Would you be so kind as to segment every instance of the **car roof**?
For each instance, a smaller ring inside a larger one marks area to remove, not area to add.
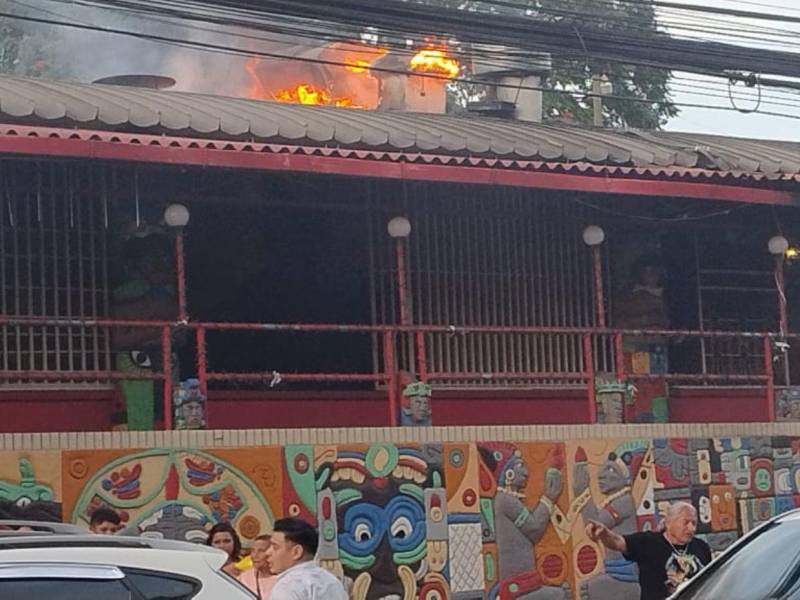
[[[99,535],[85,533],[81,535],[23,535],[0,537],[0,561],[3,551],[14,549],[45,548],[75,548],[79,547],[88,548],[123,549],[127,550],[140,548],[210,554],[213,555],[225,553],[217,549],[204,545],[193,543],[144,537]]]
[[[203,545],[177,541],[134,537],[93,535],[86,535],[14,537],[0,538],[0,565],[37,562],[44,563],[74,563],[117,566],[131,568],[139,568],[201,577],[211,571],[219,571],[229,557],[223,551]]]
[[[77,525],[66,523],[30,520],[8,519],[0,519],[0,536],[24,536],[56,534],[67,535],[84,535],[88,532],[83,528]],[[32,529],[34,531],[17,531],[21,527]]]

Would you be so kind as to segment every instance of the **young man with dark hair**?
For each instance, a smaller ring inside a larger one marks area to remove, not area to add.
[[[333,575],[317,565],[314,559],[318,544],[318,535],[316,529],[304,520],[296,518],[286,518],[275,521],[267,557],[270,569],[278,578],[270,597],[274,600],[348,600],[347,594],[341,582]]]
[[[90,532],[103,535],[113,535],[121,528],[121,518],[114,510],[106,507],[100,507],[93,512],[90,519]]]

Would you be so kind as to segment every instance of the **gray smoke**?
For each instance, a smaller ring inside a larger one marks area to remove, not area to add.
[[[250,82],[245,67],[248,57],[219,51],[205,51],[176,44],[139,39],[129,36],[62,26],[41,24],[9,19],[12,24],[23,31],[21,61],[31,63],[46,55],[48,66],[46,76],[88,82],[110,76],[130,74],[162,75],[177,80],[176,90],[223,95],[241,95]],[[135,14],[127,11],[79,5],[57,0],[10,0],[10,11],[21,15],[135,32],[222,46],[230,46],[251,51],[279,52],[291,45],[292,39],[273,33],[264,33],[262,37],[255,31],[198,22],[183,22],[166,18]],[[32,64],[19,64],[12,72],[19,74],[31,74]]]

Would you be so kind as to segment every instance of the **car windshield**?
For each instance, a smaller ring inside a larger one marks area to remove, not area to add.
[[[752,533],[748,538],[714,564],[675,596],[675,600],[762,600],[782,597],[787,586],[794,582],[799,573],[800,559],[800,516],[792,516],[769,524]]]

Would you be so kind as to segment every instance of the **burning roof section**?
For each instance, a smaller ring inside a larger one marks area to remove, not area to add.
[[[342,109],[331,106],[307,106],[155,90],[6,77],[0,79],[0,136],[76,137],[82,139],[105,139],[108,132],[120,132],[129,143],[144,144],[131,133],[151,138],[146,143],[180,146],[190,143],[234,150],[263,145],[262,151],[318,151],[381,160],[438,162],[452,165],[572,171],[583,173],[599,173],[598,168],[630,169],[629,173],[665,174],[678,177],[717,177],[800,183],[800,144],[661,132],[592,130],[560,125],[513,122],[500,119]]]

